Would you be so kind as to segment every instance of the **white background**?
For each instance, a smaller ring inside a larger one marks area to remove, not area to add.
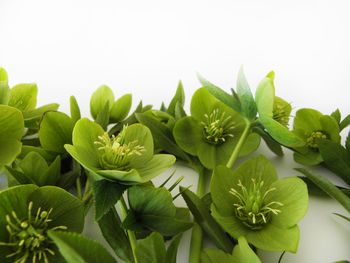
[[[84,0],[36,1],[0,0],[0,66],[8,70],[10,85],[26,82],[36,82],[39,88],[38,105],[54,102],[60,103],[62,111],[68,112],[70,95],[76,96],[85,116],[89,116],[89,99],[93,91],[101,84],[108,84],[118,97],[126,93],[132,93],[134,105],[141,99],[146,103],[159,107],[162,101],[168,104],[181,78],[187,97],[186,105],[187,109],[193,92],[200,87],[196,77],[197,72],[226,90],[234,87],[239,66],[244,65],[246,74],[253,91],[262,77],[272,69],[276,72],[276,94],[291,102],[295,111],[302,107],[316,108],[326,114],[331,112],[338,107],[344,115],[350,114],[349,95],[350,72],[349,1],[280,1],[265,0],[253,1],[232,0],[228,1],[157,1],[153,0],[141,1],[88,1]],[[286,254],[283,262],[325,263],[350,258],[350,226],[331,212],[346,213],[344,209],[332,200],[311,198],[309,212],[300,224],[301,236],[298,254]],[[289,153],[282,159],[274,157],[263,145],[257,153],[263,153],[276,164],[281,177],[298,175],[291,169],[297,166]],[[186,175],[183,185],[195,184],[197,176],[191,171],[179,167],[177,175]],[[181,244],[178,262],[186,262],[189,244],[189,232]],[[260,252],[264,263],[276,262],[279,254]],[[330,179],[341,184],[334,176],[320,169],[321,173],[328,174]]]

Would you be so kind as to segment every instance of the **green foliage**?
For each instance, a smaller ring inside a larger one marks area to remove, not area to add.
[[[182,215],[178,213],[176,208],[173,203],[173,199],[171,195],[164,187],[158,188],[152,186],[140,185],[131,187],[128,191],[128,197],[130,208],[129,213],[123,223],[123,227],[128,229],[140,231],[150,230],[158,232],[165,236],[173,236],[186,230],[192,226],[192,223],[184,220]]]
[[[104,247],[95,241],[93,241],[79,234],[75,233],[63,232],[59,231],[49,231],[48,233],[50,237],[55,243],[58,247],[60,252],[64,258],[68,263],[97,263],[101,262],[108,263],[115,263],[117,262],[107,251]]]
[[[34,110],[36,105],[36,99],[38,90],[36,84],[18,84],[11,89],[9,98],[8,105],[16,108],[22,111],[22,112],[26,112]]]

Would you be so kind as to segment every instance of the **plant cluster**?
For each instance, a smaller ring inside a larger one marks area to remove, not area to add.
[[[199,76],[201,87],[192,96],[189,114],[184,109],[185,96],[181,81],[168,107],[163,103],[159,110],[141,102],[131,114],[132,94],[123,95],[117,100],[109,86],[101,86],[92,94],[90,104],[91,119],[81,117],[76,97],[70,97],[70,115],[57,110],[59,105],[54,103],[36,108],[37,84],[19,84],[10,88],[6,71],[0,67],[0,173],[6,174],[8,189],[0,191],[0,260],[5,263],[67,262],[72,263],[122,262],[137,263],[175,263],[178,248],[183,232],[192,229],[192,235],[188,263],[259,263],[258,250],[297,253],[300,231],[297,224],[307,212],[309,193],[325,193],[335,199],[350,213],[350,189],[334,186],[326,178],[304,168],[296,168],[305,176],[279,179],[273,164],[262,155],[249,158],[238,167],[234,167],[237,159],[255,152],[263,139],[271,151],[281,157],[285,148],[292,149],[296,163],[310,166],[323,165],[350,185],[350,136],[346,139],[345,146],[341,145],[340,132],[350,124],[350,115],[342,119],[339,109],[327,116],[314,109],[299,109],[294,116],[293,130],[289,128],[292,109],[290,104],[275,94],[274,73],[270,72],[259,84],[254,97],[242,70],[238,73],[237,88],[228,93]],[[195,193],[190,186],[179,186],[183,176],[170,183],[175,171],[158,186],[151,181],[173,166],[176,160],[198,172],[198,187]],[[95,219],[114,256],[102,245],[83,236],[84,218],[90,209],[94,209]],[[202,249],[203,233],[211,239],[218,249]],[[188,207],[177,207],[173,201],[181,196]],[[349,222],[348,215],[336,214]],[[180,189],[178,194],[172,193],[175,188]],[[210,190],[205,186],[210,182]]]

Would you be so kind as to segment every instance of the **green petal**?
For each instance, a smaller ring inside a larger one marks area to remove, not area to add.
[[[78,162],[86,169],[90,171],[91,172],[95,173],[95,170],[99,169],[99,164],[98,159],[96,156],[92,155],[82,147],[75,147],[72,145],[66,144],[65,147],[66,151]]]
[[[43,210],[49,211],[52,207],[53,210],[49,218],[53,220],[48,224],[50,228],[57,226],[66,226],[69,231],[78,232],[80,233],[83,229],[84,225],[84,214],[83,205],[81,201],[71,194],[64,190],[58,187],[52,186],[45,186],[40,188],[33,192],[30,196],[30,200],[33,201],[33,211],[37,211],[40,206],[43,212]]]
[[[228,216],[222,215],[217,209],[216,205],[212,204],[211,206],[211,210],[212,214],[216,221],[220,224],[223,229],[233,237],[237,239],[240,236],[246,236],[252,231],[246,228],[234,215]]]
[[[259,113],[259,116],[265,116],[271,118],[273,117],[273,109],[275,94],[275,89],[274,87],[271,79],[267,77],[265,77],[259,84],[256,91],[255,96],[256,105]]]
[[[129,171],[107,170],[102,170],[94,171],[92,172],[104,178],[113,181],[119,181],[119,183],[128,185],[139,184],[144,182],[138,171],[134,169],[132,169]]]
[[[288,228],[293,226],[297,224],[305,215],[308,209],[308,193],[306,184],[300,179],[296,177],[291,177],[287,178],[283,178],[275,182],[270,186],[276,188],[276,190],[269,193],[266,198],[266,203],[275,201],[279,202],[284,205],[277,208],[282,211],[277,215],[273,215],[271,223],[277,226]]]
[[[11,214],[14,210],[19,218],[23,218],[27,216],[28,212],[28,201],[30,196],[38,187],[35,185],[26,184],[28,185],[23,185],[15,186],[0,192],[0,241],[7,242],[8,233],[6,229],[7,222],[5,216]],[[0,252],[3,247],[4,246],[0,246]]]
[[[109,105],[110,109],[111,109],[114,102],[114,96],[113,92],[108,86],[104,85],[102,85],[92,94],[90,102],[90,111],[91,115],[95,120],[100,111],[102,111],[105,106],[105,105],[108,101]]]
[[[176,159],[173,155],[163,154],[157,154],[159,155],[154,155],[152,159],[145,164],[145,166],[137,168],[137,170],[142,178],[143,182],[147,182],[159,175],[167,170],[175,163]]]
[[[74,126],[74,122],[70,117],[63,113],[59,112],[47,112],[43,117],[40,125],[39,134],[39,139],[42,146],[45,150],[53,152],[62,153],[66,152],[63,145],[72,143],[72,133]]]
[[[113,103],[110,113],[110,121],[115,123],[124,120],[128,114],[130,110],[132,102],[132,95],[130,94],[126,94],[118,99],[117,101]]]
[[[143,152],[141,156],[135,155],[130,162],[131,167],[137,167],[148,162],[152,157],[153,155],[153,139],[152,134],[148,127],[145,126],[141,124],[133,124],[129,126],[128,125],[127,130],[125,136],[125,142],[127,145],[130,141],[131,142],[137,141],[137,145],[143,146],[145,148],[145,152]]]
[[[214,168],[217,164],[217,160],[216,155],[217,151],[216,146],[205,142],[203,142],[197,145],[197,155],[201,163],[208,169],[214,169]]]
[[[176,122],[176,123],[173,130],[173,134],[177,144],[185,151],[192,155],[197,155],[197,145],[201,143],[203,140],[203,128],[198,121],[197,121],[192,117],[184,117]]]
[[[310,132],[322,130],[322,125],[321,127],[320,118],[322,117],[322,113],[316,110],[312,109],[308,109],[304,108],[297,111],[294,120],[294,129],[302,129],[306,131],[304,132]]]
[[[23,117],[21,112],[15,108],[4,105],[0,105],[0,146],[1,144],[0,151],[0,173],[2,170],[4,165],[10,165],[15,159],[18,154],[20,154],[21,149],[21,145],[22,145],[20,141],[22,137],[24,126]]]
[[[234,204],[236,199],[233,195],[229,193],[230,189],[236,186],[234,179],[235,175],[234,171],[224,166],[220,165],[214,169],[210,185],[210,189],[212,200],[219,213],[224,216],[229,216],[233,215],[234,211]]]
[[[204,115],[207,114],[209,115],[215,108],[214,109],[214,104],[215,104],[219,101],[214,97],[204,88],[200,88],[193,94],[191,102],[191,115],[198,120],[201,121],[204,119]]]
[[[96,167],[96,162],[98,162],[98,158],[99,154],[98,147],[95,143],[95,141],[98,141],[98,136],[104,135],[104,131],[101,126],[91,121],[86,118],[81,118],[76,124],[73,131],[73,139],[72,137],[74,147],[79,155],[82,151],[84,154],[84,160],[95,160],[94,163],[88,164]],[[90,155],[89,159],[85,154],[86,155]]]
[[[259,258],[253,251],[248,244],[246,239],[242,236],[238,238],[238,245],[236,245],[233,251],[233,253],[234,263],[261,263],[260,259]]]
[[[247,241],[258,248],[268,251],[288,251],[294,253],[298,252],[297,251],[300,235],[300,231],[297,225],[290,228],[279,228],[272,224],[267,224],[262,230],[258,231],[251,231],[246,237]]]
[[[9,106],[12,106],[24,112],[30,111],[35,109],[36,103],[37,91],[38,93],[37,85],[33,83],[29,84],[19,84],[13,87],[10,92],[10,95],[8,103]]]

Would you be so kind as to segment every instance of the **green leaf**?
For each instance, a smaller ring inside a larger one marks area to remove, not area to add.
[[[343,119],[339,125],[340,131],[341,131],[350,125],[350,114],[348,115]]]
[[[218,248],[223,250],[228,253],[232,253],[231,252],[233,248],[233,244],[226,234],[211,215],[205,203],[197,196],[189,190],[182,187],[180,187],[180,192],[182,192],[182,196],[194,217],[196,221],[208,235]]]
[[[235,261],[235,258],[230,254],[226,253],[223,251],[215,249],[206,249],[201,252],[201,263],[218,263],[216,262],[225,263],[232,263],[236,262],[243,263],[246,261]]]
[[[258,257],[253,251],[248,244],[247,240],[242,236],[238,238],[238,245],[236,245],[234,249],[232,254],[235,260],[233,261],[236,263],[261,263],[260,259]]]
[[[136,256],[137,260],[138,263],[166,263],[166,250],[163,238],[160,234],[156,233],[152,233],[151,235],[144,239],[140,241],[138,241],[135,251]]]
[[[69,263],[101,263],[99,262],[108,263],[115,263],[117,262],[107,251],[102,245],[83,236],[79,234],[67,232],[57,231],[48,231],[49,236],[55,243],[58,247],[60,252],[65,259]]]
[[[71,119],[72,119],[75,124],[81,117],[80,109],[76,99],[74,96],[71,96],[70,99],[70,111]]]
[[[349,222],[350,222],[350,218],[345,216],[338,213],[332,213],[348,221]]]
[[[218,87],[208,81],[198,74],[198,78],[200,82],[206,90],[207,90],[216,98],[225,104],[230,107],[234,110],[239,113],[241,112],[241,105],[239,101],[234,97]]]
[[[30,84],[19,84],[13,87],[10,92],[10,96],[9,98],[8,105],[16,108],[24,112],[30,111],[35,109],[36,103],[36,99],[38,90],[36,84],[32,83]]]
[[[304,142],[298,137],[284,126],[271,118],[266,117],[264,116],[260,116],[259,119],[260,122],[264,127],[272,138],[281,144],[288,147],[298,147],[304,145]]]
[[[338,175],[350,186],[350,153],[344,148],[339,144],[330,140],[319,140],[318,142],[319,150],[321,154],[324,161],[329,169]]]
[[[273,116],[273,110],[275,94],[275,90],[271,79],[267,77],[260,82],[256,91],[255,98],[256,104],[259,114],[259,116],[264,116],[270,118],[274,117]]]
[[[173,239],[169,245],[167,249],[166,256],[166,262],[169,263],[176,263],[176,262],[178,247],[182,237],[182,233],[181,233],[177,235],[173,238]]]
[[[253,120],[256,116],[257,112],[257,108],[254,99],[243,71],[243,70],[242,66],[238,74],[237,83],[237,94],[240,100],[242,114],[250,120]]]
[[[109,109],[111,109],[114,102],[114,96],[113,92],[108,86],[104,85],[102,85],[93,93],[90,102],[90,113],[95,121],[98,115],[104,108],[107,102],[109,103]]]
[[[341,121],[341,114],[339,110],[340,109],[336,109],[335,111],[331,113],[331,116],[336,120],[339,125]]]
[[[24,126],[23,118],[21,112],[15,108],[4,105],[0,105],[0,146],[1,144],[0,151],[0,173],[1,173],[5,165],[9,165],[15,160],[16,156],[20,154],[22,145],[20,141],[22,137]]]
[[[146,215],[140,215],[139,218],[144,226],[153,231],[155,231],[163,235],[164,236],[172,236],[185,231],[189,229],[193,226],[193,223],[191,222],[180,220],[176,218],[168,216]]]
[[[170,130],[164,125],[162,124],[158,121],[150,117],[143,113],[137,113],[136,116],[137,120],[144,125],[148,127],[151,131],[154,140],[154,144],[156,149],[161,149],[170,153],[183,160],[189,161],[189,158],[185,152],[176,144],[172,134]]]
[[[168,107],[167,112],[168,113],[174,117],[175,117],[175,112],[176,106],[178,103],[178,107],[182,108],[184,106],[185,100],[185,96],[183,88],[181,81],[180,80],[175,94],[170,103]]]
[[[64,145],[72,143],[72,132],[74,127],[74,123],[72,119],[65,114],[60,112],[47,112],[44,116],[42,121],[40,125],[39,134],[39,139],[42,146],[45,150],[58,153],[64,153],[65,151]]]
[[[110,113],[110,122],[117,123],[115,122],[119,122],[125,119],[127,116],[131,108],[132,100],[132,95],[130,94],[126,94],[121,97],[115,102],[113,104]]]
[[[98,180],[100,181],[95,181],[93,184],[93,190],[95,201],[95,205],[96,209],[95,216],[96,221],[98,221],[109,211],[111,207],[115,205],[116,203],[121,197],[123,193],[128,187],[124,185],[118,184],[118,183],[105,180]]]
[[[163,187],[161,188],[156,188],[151,186],[139,185],[131,187],[128,191],[128,197],[130,208],[140,214],[148,215],[167,216],[171,217],[175,216],[176,210],[175,206],[174,206],[171,194]]]
[[[256,126],[256,127],[253,128],[253,131],[260,135],[263,139],[270,150],[276,154],[278,156],[283,156],[284,154],[281,145],[276,141],[267,133],[262,129],[261,128]]]
[[[311,172],[303,168],[296,168],[294,169],[300,172],[306,176],[318,186],[326,193],[341,204],[349,213],[350,211],[350,198],[348,197],[325,177]]]
[[[346,139],[345,146],[348,152],[350,153],[350,130]]]
[[[114,207],[112,207],[106,214],[102,216],[98,223],[102,233],[105,239],[116,254],[120,258],[126,261],[134,262],[131,246],[129,241],[125,232],[120,225],[121,224],[120,219]]]

